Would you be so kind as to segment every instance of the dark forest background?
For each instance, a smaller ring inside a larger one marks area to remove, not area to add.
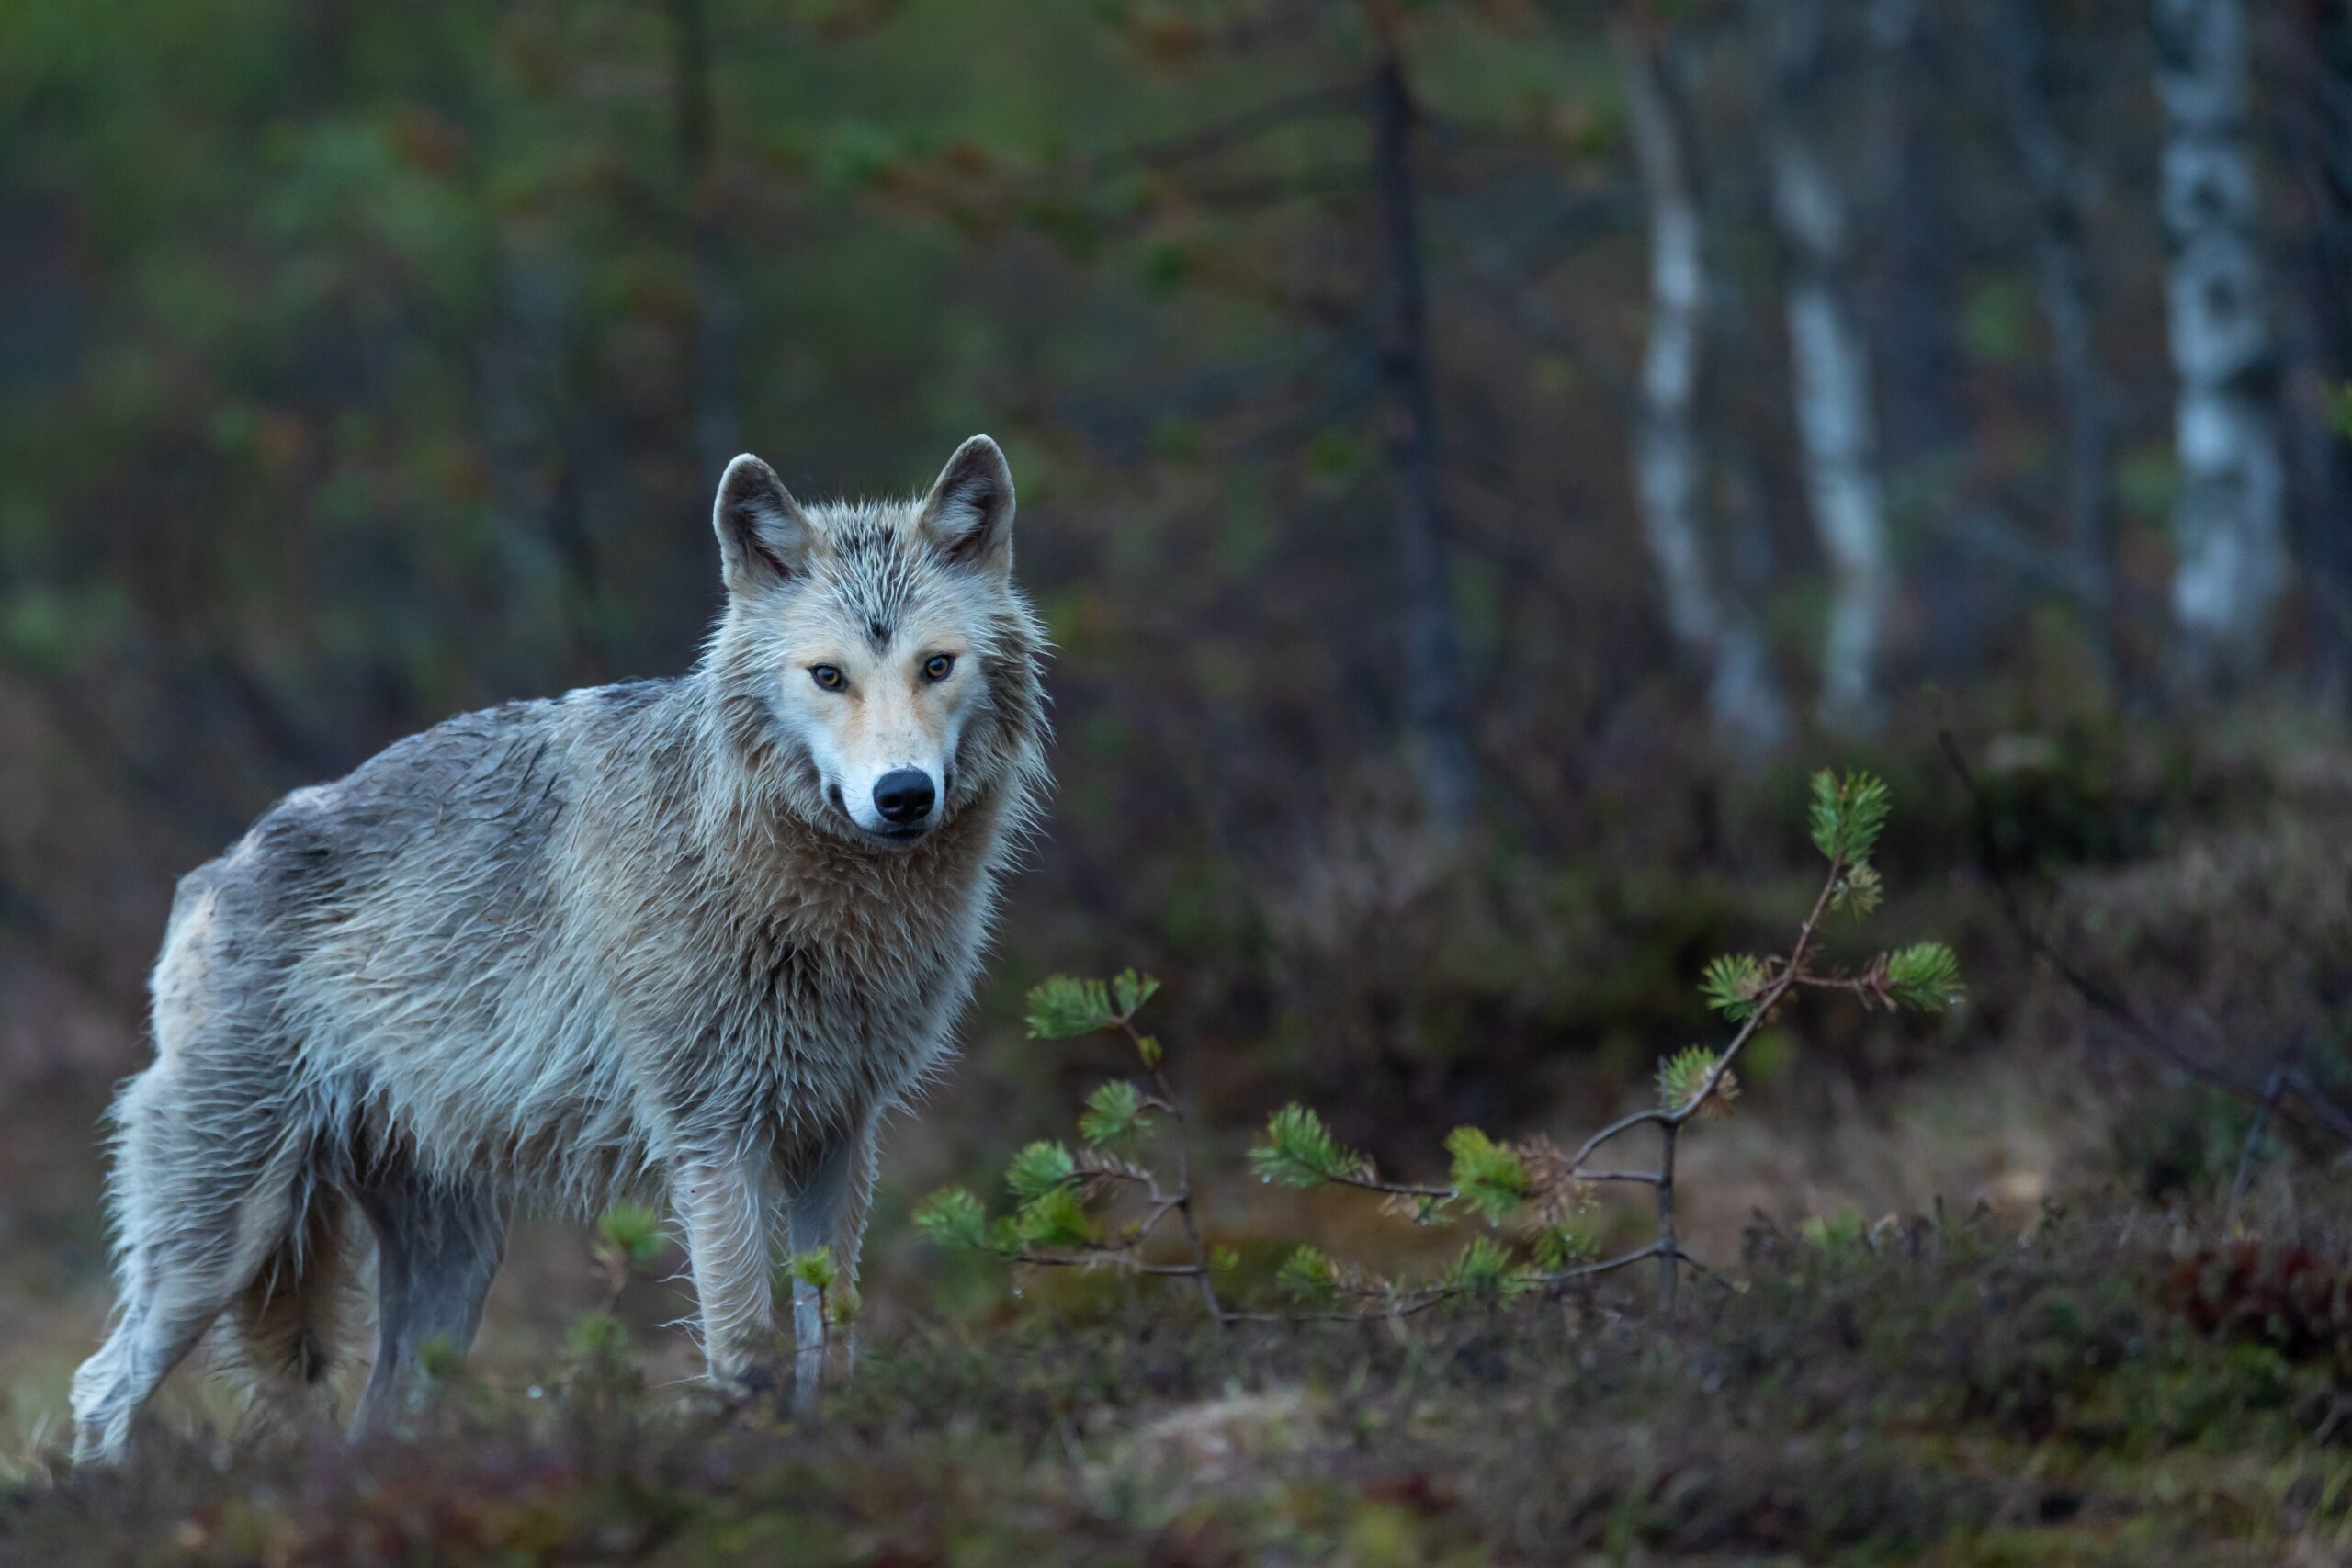
[[[872,1294],[913,1303],[936,1269],[903,1232],[912,1194],[1052,1129],[1094,1061],[1019,1038],[1020,990],[1046,972],[1153,968],[1191,1090],[1234,1142],[1282,1096],[1314,1097],[1347,1136],[1407,1168],[1459,1120],[1520,1133],[1614,1106],[1704,1025],[1698,964],[1777,931],[1812,869],[1797,823],[1811,768],[1870,764],[1895,785],[1887,924],[1951,940],[1971,976],[1971,1006],[1936,1025],[1824,1016],[1759,1041],[1694,1235],[1728,1245],[1758,1205],[1792,1216],[2104,1192],[2163,1205],[2227,1188],[2260,1115],[2264,1169],[2335,1157],[2352,1079],[2352,5],[2344,0],[663,0],[660,3],[26,0],[0,16],[0,1247],[13,1306],[0,1330],[8,1428],[37,1432],[106,1303],[95,1120],[110,1083],[143,1060],[142,985],[174,885],[278,795],[463,709],[689,665],[718,599],[709,495],[729,456],[758,451],[804,496],[917,490],[974,430],[1002,442],[1020,486],[1019,567],[1052,632],[1059,795],[1021,883],[966,1065],[892,1139]],[[573,1238],[534,1263],[559,1304],[597,1290]]]

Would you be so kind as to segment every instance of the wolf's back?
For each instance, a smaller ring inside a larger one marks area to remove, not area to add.
[[[485,1156],[522,1127],[619,1111],[611,1008],[593,951],[597,868],[571,848],[576,818],[593,810],[603,859],[655,858],[629,832],[660,832],[635,803],[670,750],[659,738],[662,686],[620,686],[466,714],[393,746],[339,781],[289,794],[229,851],[182,883],[155,975],[155,1036],[161,1055],[206,1043],[252,1055],[249,1068],[284,1074],[288,1096],[356,1108],[462,1164]]]

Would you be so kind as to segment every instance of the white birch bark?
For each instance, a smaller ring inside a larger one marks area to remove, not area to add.
[[[1832,572],[1832,597],[1823,654],[1821,712],[1826,724],[1849,730],[1872,728],[1880,717],[1879,671],[1883,629],[1893,584],[1867,348],[1857,318],[1848,265],[1849,225],[1846,202],[1825,149],[1819,101],[1826,51],[1825,0],[1766,0],[1761,12],[1776,29],[1774,86],[1768,150],[1774,213],[1790,262],[1786,299],[1798,429],[1814,524]]]
[[[1711,723],[1719,741],[1736,752],[1767,750],[1785,737],[1786,716],[1754,617],[1717,591],[1707,548],[1707,481],[1698,423],[1698,405],[1710,288],[1707,246],[1688,126],[1662,44],[1628,34],[1620,37],[1634,144],[1650,207],[1652,316],[1641,378],[1642,402],[1634,437],[1634,468],[1645,538],[1659,576],[1669,629],[1682,650],[1707,671]]]
[[[2182,488],[2174,516],[2177,553],[2171,600],[2191,678],[2244,677],[2263,660],[2287,578],[2286,465],[2276,397],[2278,360],[2259,230],[2259,194],[2252,147],[2249,39],[2240,0],[2152,0],[2157,88],[2167,125],[2161,166],[2161,211],[2170,251],[2167,293],[2171,350],[2178,383],[2176,440]]]

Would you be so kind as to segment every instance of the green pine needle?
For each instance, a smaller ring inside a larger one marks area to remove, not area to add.
[[[1030,1037],[1039,1039],[1062,1039],[1077,1037],[1115,1026],[1121,1016],[1114,1008],[1108,986],[1102,980],[1056,976],[1034,987],[1027,996],[1027,1021]]]
[[[1833,911],[1850,914],[1858,919],[1867,916],[1878,908],[1883,897],[1883,885],[1877,871],[1867,861],[1850,865],[1839,877],[1832,897]]]
[[[1362,1156],[1340,1145],[1316,1112],[1294,1102],[1274,1113],[1268,1124],[1265,1142],[1250,1150],[1250,1164],[1261,1181],[1307,1189],[1340,1179],[1360,1175],[1365,1168]]]
[[[662,1228],[658,1212],[646,1204],[623,1203],[606,1212],[598,1221],[598,1236],[607,1256],[627,1268],[637,1270],[652,1263],[670,1240]]]
[[[1533,1288],[1535,1282],[1517,1265],[1506,1248],[1491,1237],[1481,1235],[1471,1240],[1438,1280],[1439,1286],[1479,1299],[1498,1302]]]
[[[1704,1047],[1693,1045],[1660,1062],[1657,1077],[1661,1109],[1670,1113],[1679,1113],[1694,1100],[1706,1086],[1717,1062],[1717,1055]]]
[[[1027,1021],[1030,1037],[1040,1039],[1072,1038],[1115,1027],[1128,1021],[1160,988],[1159,980],[1128,968],[1109,981],[1055,976],[1034,987],[1027,996]]]
[[[836,1281],[837,1273],[830,1249],[821,1247],[797,1253],[791,1257],[786,1265],[786,1271],[792,1280],[819,1292],[829,1292]]]
[[[1885,992],[1899,1006],[1921,1011],[1940,1012],[1964,1000],[1965,989],[1955,955],[1948,946],[1939,942],[1921,942],[1887,955]]]
[[[1140,1132],[1147,1111],[1140,1090],[1130,1081],[1116,1078],[1102,1084],[1088,1097],[1087,1107],[1078,1122],[1080,1137],[1090,1145],[1100,1148],[1123,1146],[1132,1142]]]
[[[1074,1187],[1063,1185],[1046,1189],[1024,1203],[1016,1216],[1019,1239],[1024,1244],[1062,1248],[1086,1248],[1097,1244],[1099,1232]]]
[[[980,1200],[963,1187],[949,1187],[932,1193],[916,1210],[912,1221],[919,1233],[935,1245],[957,1250],[995,1250],[988,1231],[988,1217]]]
[[[1069,1150],[1060,1143],[1040,1140],[1023,1148],[1007,1166],[1006,1185],[1017,1201],[1025,1203],[1070,1182],[1078,1173],[1075,1160]]]
[[[1111,984],[1113,998],[1121,1020],[1130,1019],[1160,987],[1158,979],[1129,968],[1114,977]]]
[[[1841,781],[1826,770],[1813,776],[1809,822],[1814,844],[1826,857],[1853,864],[1868,859],[1891,813],[1891,795],[1883,782],[1866,773],[1849,773]]]
[[[1761,997],[1770,983],[1764,964],[1756,957],[1746,955],[1724,955],[1712,960],[1704,972],[1701,988],[1710,1006],[1734,1023],[1744,1022],[1756,1013]]]
[[[1300,1245],[1285,1258],[1277,1271],[1276,1283],[1284,1294],[1300,1301],[1321,1302],[1332,1297],[1337,1281],[1337,1270],[1330,1258],[1321,1249],[1310,1245]]]
[[[1510,1147],[1496,1143],[1479,1128],[1464,1126],[1449,1134],[1443,1145],[1453,1157],[1452,1184],[1462,1200],[1488,1221],[1498,1220],[1532,1195],[1532,1182],[1524,1160]]]
[[[1562,1226],[1547,1226],[1536,1233],[1532,1245],[1532,1258],[1540,1268],[1548,1271],[1558,1271],[1578,1266],[1597,1257],[1598,1249],[1591,1238]]]

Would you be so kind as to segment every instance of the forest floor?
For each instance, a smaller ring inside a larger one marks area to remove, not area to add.
[[[1716,1280],[1687,1280],[1674,1314],[1659,1315],[1648,1280],[1410,1322],[1210,1331],[1178,1301],[1103,1296],[1091,1310],[1032,1307],[960,1329],[907,1323],[874,1337],[856,1372],[800,1415],[780,1395],[724,1408],[682,1387],[647,1385],[628,1358],[575,1352],[545,1385],[519,1392],[458,1381],[420,1434],[347,1449],[330,1439],[224,1457],[216,1445],[163,1438],[120,1473],[21,1472],[0,1506],[0,1553],[38,1564],[884,1563],[1443,1563],[1666,1561],[1983,1564],[2337,1562],[2352,1551],[2352,1461],[2342,1332],[2347,1290],[2335,1220],[2306,1205],[2295,1226],[2312,1245],[2221,1241],[2179,1215],[2050,1213],[2027,1233],[1996,1220],[1927,1216],[1874,1227],[1751,1232],[1741,1265]]]
[[[2116,1192],[2057,1203],[2028,1160],[1977,1173],[1978,1204],[1784,1225],[1702,1205],[1698,1241],[1717,1272],[1686,1276],[1669,1315],[1646,1269],[1564,1294],[1377,1323],[1207,1328],[1189,1295],[1123,1279],[1056,1275],[977,1311],[953,1308],[952,1270],[920,1299],[906,1235],[884,1236],[872,1295],[926,1303],[875,1314],[856,1371],[800,1413],[782,1389],[724,1407],[690,1382],[684,1286],[651,1270],[621,1301],[627,1342],[567,1331],[602,1291],[577,1230],[536,1226],[522,1236],[481,1356],[451,1381],[422,1431],[348,1448],[323,1431],[294,1444],[232,1447],[221,1393],[188,1378],[140,1457],[118,1473],[67,1471],[55,1421],[20,1422],[0,1489],[0,1562],[72,1568],[176,1564],[1325,1563],[1643,1562],[2314,1563],[2352,1561],[2352,1285],[2341,1174],[2278,1159],[2256,1181],[2239,1221],[2224,1227],[2212,1203],[2157,1205]],[[1803,1161],[1757,1117],[1744,1146],[1719,1128],[1715,1186],[1765,1199],[1738,1177]],[[15,1349],[45,1386],[71,1367],[62,1340]],[[1273,1251],[1245,1241],[1236,1291],[1264,1290]]]

